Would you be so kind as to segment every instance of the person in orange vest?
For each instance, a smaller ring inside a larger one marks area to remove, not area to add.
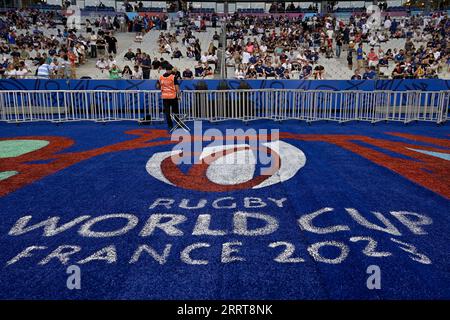
[[[178,100],[180,92],[178,80],[177,79],[175,73],[172,72],[172,66],[168,65],[164,74],[160,76],[159,80],[157,82],[156,87],[161,90],[161,94],[163,101],[163,111],[166,117],[167,122],[170,131],[173,127],[173,122],[171,116],[172,113],[174,113],[174,118],[178,119],[177,115],[179,112]]]

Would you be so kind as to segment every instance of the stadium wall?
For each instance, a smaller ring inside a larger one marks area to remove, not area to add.
[[[359,80],[355,81],[349,80],[248,80],[229,80],[185,80],[181,81],[181,90],[209,89],[211,90],[218,89],[293,89],[316,90],[333,90],[337,91],[352,90],[360,90],[367,91],[380,90],[403,91],[411,90],[422,91],[433,91],[450,90],[450,80],[434,79],[412,80]],[[0,82],[0,90],[156,90],[156,80],[83,80],[85,79],[72,80],[12,79],[2,79]]]

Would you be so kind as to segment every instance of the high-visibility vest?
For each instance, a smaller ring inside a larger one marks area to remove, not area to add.
[[[169,77],[160,76],[159,82],[160,80],[160,86],[162,95],[162,99],[174,99],[178,96],[177,95],[175,84],[175,75],[171,74]]]

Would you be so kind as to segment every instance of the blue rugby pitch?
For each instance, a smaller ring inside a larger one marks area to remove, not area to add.
[[[202,170],[189,173],[189,166],[181,166],[179,171],[149,169],[148,162],[155,154],[170,151],[174,144],[169,142],[167,137],[155,135],[152,139],[129,143],[140,133],[166,129],[163,125],[139,126],[134,123],[69,123],[60,125],[41,123],[19,125],[0,124],[0,243],[0,299],[405,299],[450,298],[450,278],[449,125],[417,124],[314,123],[257,121],[248,125],[231,121],[218,124],[203,124],[203,129],[214,128],[224,132],[226,128],[280,129],[281,139],[296,156],[304,155],[304,163],[290,158],[292,176],[287,179],[277,178],[273,184],[256,188],[257,182],[225,191],[216,186],[221,178],[230,187],[230,178],[243,183],[254,178],[243,167],[236,171],[215,169],[209,176]],[[67,289],[67,268],[77,264],[81,271],[81,290]],[[380,290],[369,290],[367,267],[377,265],[381,269]],[[338,138],[345,135],[368,138],[349,138],[343,142]],[[420,141],[401,134],[425,138]],[[407,165],[394,167],[403,161]]]

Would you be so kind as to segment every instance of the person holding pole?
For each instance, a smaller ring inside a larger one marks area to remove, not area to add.
[[[169,65],[166,68],[166,72],[162,75],[160,77],[156,85],[157,88],[161,90],[161,94],[163,102],[163,111],[166,117],[166,119],[170,132],[173,128],[173,123],[172,119],[174,119],[177,125],[183,127],[183,124],[178,117],[179,109],[178,101],[180,94],[180,90],[178,81],[175,74],[172,71],[173,67]]]

